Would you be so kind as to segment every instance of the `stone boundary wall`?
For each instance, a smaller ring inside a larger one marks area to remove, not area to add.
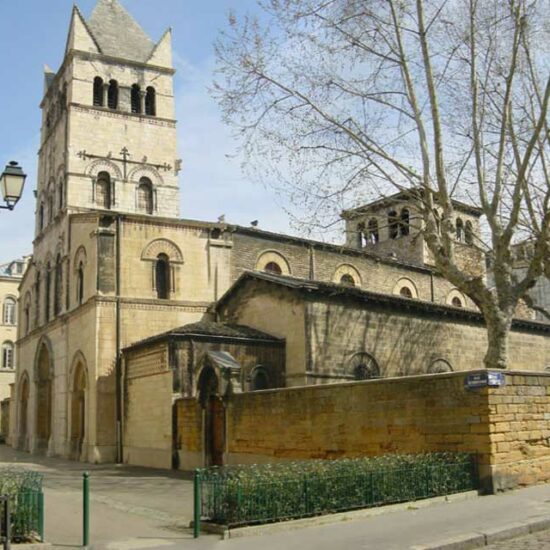
[[[327,459],[396,453],[418,453],[434,451],[461,451],[476,454],[482,486],[488,492],[550,481],[550,374],[507,372],[505,387],[470,389],[465,388],[465,379],[470,374],[485,371],[472,371],[294,388],[245,393],[226,398],[225,464],[261,463],[297,459],[320,458]],[[178,442],[181,468],[202,467],[202,443],[205,439],[200,406],[192,398],[177,401]]]

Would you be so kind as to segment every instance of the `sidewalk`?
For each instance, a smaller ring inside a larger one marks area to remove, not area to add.
[[[410,503],[399,510],[364,518],[306,527],[294,522],[267,526],[260,535],[222,540],[217,536],[204,534],[196,541],[188,528],[192,507],[192,484],[188,476],[174,472],[122,466],[97,466],[50,458],[36,457],[0,446],[0,461],[2,465],[15,464],[24,465],[43,472],[46,498],[46,538],[57,548],[77,548],[81,541],[81,472],[91,471],[91,540],[93,549],[124,550],[129,549],[176,548],[230,550],[280,550],[409,550],[416,547],[436,548],[439,542],[454,540],[456,544],[446,548],[455,550],[471,548],[471,540],[486,541],[480,533],[491,533],[497,538],[500,531],[517,527],[507,535],[527,533],[527,528],[518,524],[539,521],[539,527],[550,526],[550,484],[528,488],[494,496],[476,497],[466,500],[439,503],[421,508],[421,504]],[[497,548],[522,548],[550,549],[550,530],[531,543],[511,542]],[[471,538],[470,543],[459,543],[465,536]]]

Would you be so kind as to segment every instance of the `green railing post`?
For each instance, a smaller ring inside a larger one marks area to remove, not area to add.
[[[201,486],[200,471],[196,468],[194,476],[194,515],[193,530],[194,538],[198,538],[200,534],[201,508]]]
[[[83,547],[89,547],[89,473],[84,471],[83,476],[83,543]]]
[[[38,494],[38,531],[41,543],[45,541],[44,533],[44,495],[41,490]]]

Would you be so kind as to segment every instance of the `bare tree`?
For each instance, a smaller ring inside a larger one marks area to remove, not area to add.
[[[508,336],[517,305],[522,299],[534,307],[528,293],[543,274],[550,275],[548,231],[550,190],[548,147],[548,103],[550,95],[548,0],[264,0],[262,20],[230,16],[229,27],[216,43],[218,74],[215,91],[227,122],[236,128],[249,159],[261,159],[277,173],[276,179],[303,209],[306,224],[323,224],[343,206],[397,190],[420,190],[422,230],[439,272],[473,300],[484,316],[488,332],[487,369],[508,367]],[[490,287],[482,273],[463,268],[457,261],[453,201],[457,197],[482,209],[487,228],[486,241],[476,243],[491,256],[495,280]],[[529,237],[534,251],[522,276],[513,270],[513,243]]]

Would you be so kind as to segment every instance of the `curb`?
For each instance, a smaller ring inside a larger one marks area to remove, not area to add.
[[[500,541],[504,541],[550,529],[550,516],[538,516],[524,522],[514,523],[502,528],[496,528],[478,531],[444,540],[439,542],[426,545],[419,545],[411,547],[410,550],[468,550],[484,547]]]
[[[420,500],[362,509],[332,514],[328,514],[311,517],[252,526],[231,528],[221,525],[201,523],[201,532],[219,535],[223,540],[253,536],[267,535],[310,527],[314,527],[341,522],[363,519],[389,513],[407,510],[414,510],[444,503],[470,500],[479,496],[478,491],[468,491],[466,492]],[[192,527],[192,521],[189,526]]]

